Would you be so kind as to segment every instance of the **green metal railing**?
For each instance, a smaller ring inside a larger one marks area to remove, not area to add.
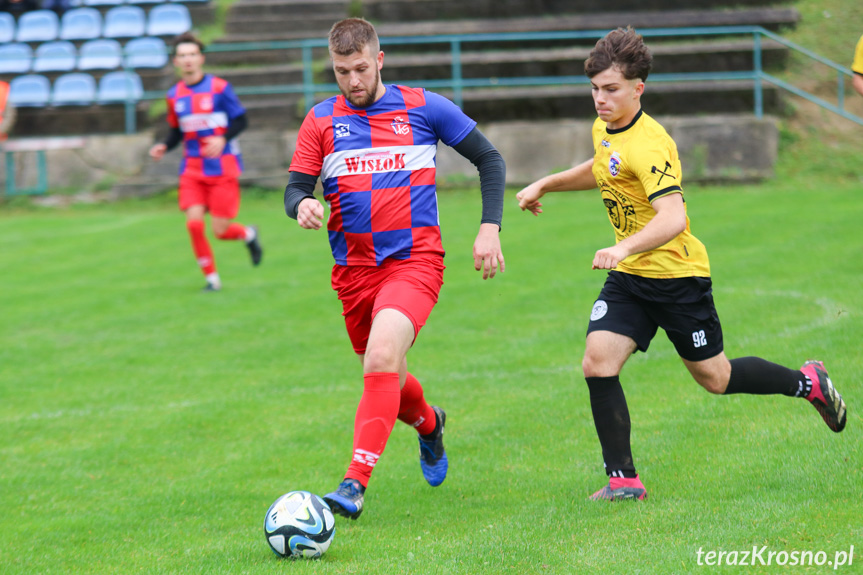
[[[739,80],[749,80],[753,83],[754,115],[763,118],[764,110],[763,85],[768,83],[802,98],[858,124],[863,126],[863,118],[844,109],[845,76],[852,77],[852,71],[759,26],[721,26],[706,27],[640,29],[639,33],[646,37],[662,37],[751,36],[753,40],[753,68],[747,71],[653,74],[649,77],[651,82],[673,82]],[[469,43],[557,41],[598,39],[606,34],[607,30],[594,31],[563,31],[524,33],[467,34],[412,37],[381,37],[381,44],[402,46],[443,44],[448,45],[451,58],[451,74],[449,78],[400,83],[416,85],[435,90],[451,90],[453,102],[462,107],[464,90],[495,87],[570,85],[590,84],[585,76],[540,76],[463,78],[461,59],[463,45]],[[765,72],[763,68],[762,39],[767,38],[835,70],[837,74],[837,103],[832,103]],[[319,83],[315,81],[313,50],[327,47],[327,40],[323,38],[292,41],[253,42],[211,45],[207,53],[270,50],[300,50],[303,64],[303,83],[238,88],[234,88],[238,95],[282,94],[303,94],[306,110],[310,109],[319,93],[339,93],[336,83]],[[145,98],[161,98],[165,94],[146,92]]]
[[[759,26],[721,26],[715,27],[662,28],[638,30],[645,37],[666,37],[751,36],[753,41],[752,69],[733,72],[715,72],[651,74],[650,82],[680,82],[742,80],[753,82],[754,116],[761,118],[764,113],[764,83],[771,84],[863,126],[863,118],[844,109],[845,77],[852,77],[852,71]],[[453,101],[462,108],[465,91],[477,88],[529,86],[588,85],[590,81],[582,75],[572,76],[541,76],[464,78],[462,70],[462,51],[466,42],[472,45],[495,42],[524,43],[543,41],[592,40],[606,35],[607,30],[588,31],[558,31],[544,32],[442,35],[415,37],[381,37],[382,46],[449,45],[451,72],[450,78],[399,83],[417,85],[434,90],[451,90]],[[298,83],[234,88],[237,95],[288,94],[303,94],[306,111],[314,105],[316,95],[339,93],[336,83],[319,83],[315,81],[315,62],[312,50],[328,47],[326,38],[290,41],[252,42],[210,45],[206,53],[231,52],[246,52],[266,50],[300,50],[303,69],[303,81]],[[764,71],[763,66],[762,41],[765,37],[836,71],[837,79],[836,103],[829,102],[801,88],[792,85]],[[125,131],[132,134],[137,130],[135,112],[137,100],[130,98],[125,102]],[[164,99],[164,91],[144,91],[142,100]]]

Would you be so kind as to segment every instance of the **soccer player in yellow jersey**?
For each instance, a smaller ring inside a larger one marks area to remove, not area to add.
[[[781,394],[809,399],[832,431],[841,432],[846,422],[846,407],[820,361],[806,361],[800,370],[790,369],[753,356],[728,360],[724,354],[721,325],[713,302],[709,262],[705,246],[692,234],[683,197],[681,164],[675,143],[659,123],[642,111],[640,100],[653,59],[640,35],[630,28],[619,28],[598,41],[584,65],[591,82],[593,99],[598,116],[593,128],[594,157],[568,170],[542,178],[517,193],[520,208],[539,216],[542,211],[541,197],[548,192],[598,189],[615,233],[616,244],[596,251],[591,267],[610,272],[591,312],[582,367],[589,390],[592,411],[609,482],[590,498],[607,500],[644,499],[648,494],[634,466],[630,443],[630,418],[619,375],[627,359],[637,350],[646,351],[659,326],[664,330],[694,379],[712,394]]]
[[[859,94],[863,95],[863,37],[862,35],[856,46],[855,55],[851,68],[854,73],[852,81],[853,86]]]

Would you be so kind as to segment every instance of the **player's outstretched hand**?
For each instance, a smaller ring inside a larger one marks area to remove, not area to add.
[[[222,136],[210,136],[208,137],[202,138],[203,146],[201,151],[204,157],[209,158],[216,158],[220,157],[226,144],[226,139]]]
[[[323,224],[324,213],[324,209],[321,203],[316,198],[304,198],[298,206],[297,221],[300,226],[305,229],[311,229],[316,230],[321,228]]]
[[[478,271],[482,269],[484,280],[494,277],[499,267],[501,272],[505,272],[505,263],[500,244],[499,233],[499,225],[491,223],[482,223],[474,244],[473,253],[475,268]]]
[[[519,203],[519,208],[523,211],[527,210],[531,212],[535,215],[539,215],[543,210],[541,209],[542,205],[539,200],[544,194],[539,185],[536,182],[524,188],[515,195]]]
[[[612,247],[601,249],[596,252],[592,265],[592,269],[603,269],[612,270],[624,259],[629,255],[618,246],[612,246]]]
[[[167,146],[163,143],[157,143],[152,146],[149,151],[149,156],[155,161],[161,160],[167,150]]]

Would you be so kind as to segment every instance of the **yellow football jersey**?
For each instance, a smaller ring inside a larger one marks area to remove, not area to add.
[[[640,231],[657,214],[650,203],[656,199],[674,193],[683,193],[681,185],[682,171],[676,145],[663,127],[641,110],[629,126],[614,130],[608,129],[605,122],[597,118],[592,131],[595,154],[592,171],[601,192],[601,196],[618,242]],[[650,251],[632,255],[622,261],[614,270],[649,278],[710,277],[710,270],[706,247],[691,233],[688,216],[685,230],[666,244]]]
[[[851,66],[852,71],[857,73],[863,75],[863,37],[862,35],[857,44],[855,52],[855,56],[853,62]]]

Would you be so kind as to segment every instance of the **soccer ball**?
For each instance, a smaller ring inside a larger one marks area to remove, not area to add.
[[[278,498],[268,509],[264,523],[264,534],[272,550],[281,557],[300,558],[318,558],[329,548],[335,533],[335,519],[330,507],[318,496],[306,491],[292,491]]]

